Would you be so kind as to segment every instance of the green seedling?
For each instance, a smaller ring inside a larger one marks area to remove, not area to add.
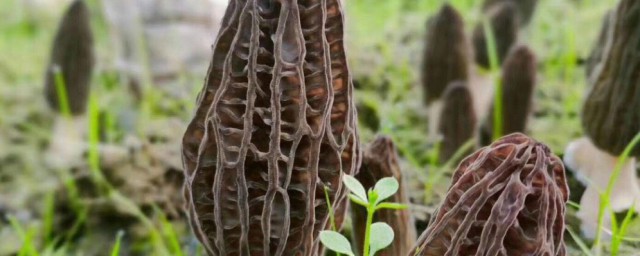
[[[383,202],[396,193],[399,188],[399,183],[395,178],[389,177],[379,180],[372,189],[367,192],[359,181],[351,176],[345,175],[343,179],[343,183],[350,191],[349,196],[352,202],[360,205],[366,208],[367,212],[367,217],[363,250],[363,255],[373,256],[377,252],[387,247],[393,242],[394,236],[393,230],[388,224],[381,222],[373,223],[373,216],[377,210],[386,209],[392,209],[396,210],[403,209],[407,209],[405,205],[394,203]],[[354,255],[349,242],[344,236],[335,231],[322,231],[320,234],[320,239],[323,245],[336,252],[352,256]],[[370,234],[375,234],[374,238]]]

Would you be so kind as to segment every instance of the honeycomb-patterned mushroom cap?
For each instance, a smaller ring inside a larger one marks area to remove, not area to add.
[[[440,10],[438,14],[430,19],[427,26],[427,34],[422,63],[422,82],[425,102],[428,106],[434,101],[440,98],[449,83],[455,81],[466,81],[469,76],[470,48],[468,40],[465,35],[464,22],[461,15],[454,7],[449,4],[445,4]]]
[[[616,19],[611,21],[612,37],[602,55],[601,66],[592,76],[593,86],[586,99],[582,113],[582,125],[586,134],[597,147],[615,156],[620,155],[633,138],[640,130],[640,59],[638,55],[640,48],[640,1],[632,0],[622,0],[612,16]],[[632,152],[633,156],[640,157],[640,147],[635,147]]]
[[[346,189],[341,182],[342,174],[355,174],[360,160],[359,143],[356,128],[356,114],[352,96],[353,90],[344,50],[342,8],[339,0],[254,0],[232,0],[228,7],[216,42],[209,72],[203,89],[199,96],[196,113],[183,138],[183,159],[186,178],[185,193],[191,224],[196,235],[211,255],[317,255],[320,250],[318,233],[328,227],[329,213],[325,196],[325,185],[335,210],[337,227],[341,225],[346,209]]]
[[[454,174],[452,184],[443,202],[433,216],[430,225],[418,240],[417,246],[410,255],[456,256],[475,255],[566,255],[563,239],[565,208],[569,193],[562,161],[551,153],[548,147],[522,134],[517,133],[502,138],[491,145],[481,149],[461,162]]]
[[[84,1],[80,0],[75,0],[67,10],[60,24],[53,43],[50,61],[47,67],[45,78],[45,97],[50,107],[56,111],[61,112],[61,103],[56,84],[61,81],[67,95],[68,105],[71,114],[78,115],[85,113],[90,89],[90,82],[95,60],[94,51],[94,41],[90,23],[90,14],[89,9]],[[59,71],[60,77],[56,77],[56,71]]]

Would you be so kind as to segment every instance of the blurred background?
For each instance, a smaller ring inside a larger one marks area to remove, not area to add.
[[[116,247],[124,255],[195,255],[204,252],[191,234],[182,211],[182,167],[180,151],[182,135],[192,116],[198,92],[202,87],[211,55],[211,51],[226,5],[226,0],[87,0],[95,51],[94,69],[89,81],[87,108],[70,116],[48,105],[45,82],[47,72],[52,72],[50,64],[56,33],[71,0],[2,0],[0,4],[0,167],[0,255],[107,255]],[[416,183],[412,195],[412,209],[422,228],[448,186],[447,175],[451,170],[434,160],[435,142],[426,136],[429,130],[428,111],[424,104],[421,81],[422,59],[428,21],[447,1],[463,15],[466,34],[470,36],[483,17],[482,0],[345,0],[346,18],[346,41],[360,122],[361,143],[369,143],[377,133],[387,135],[395,141],[402,159],[403,172]],[[595,43],[605,14],[616,5],[617,0],[539,0],[529,24],[519,29],[517,44],[527,44],[536,55],[537,81],[533,96],[533,108],[526,132],[549,146],[556,154],[561,155],[569,141],[582,136],[579,113],[587,86],[584,65]],[[571,255],[580,255],[579,244],[570,236],[566,236]],[[640,223],[632,221],[628,235],[640,234]],[[572,215],[575,209],[569,206],[568,222],[579,230]],[[623,251],[633,252],[637,242],[624,243]],[[486,76],[498,74],[499,70],[478,70]],[[72,90],[67,95],[70,101],[79,96]]]

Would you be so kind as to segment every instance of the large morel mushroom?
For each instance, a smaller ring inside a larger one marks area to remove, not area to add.
[[[442,204],[432,217],[430,225],[419,239],[416,247],[410,255],[431,255],[435,256],[450,255],[464,256],[469,255],[565,255],[566,251],[563,240],[565,207],[569,193],[562,161],[551,153],[548,147],[522,134],[516,133],[502,138],[491,145],[481,149],[461,162],[454,174],[452,184]]]
[[[352,95],[353,88],[346,60],[343,38],[343,17],[340,0],[317,1],[275,0],[236,0],[229,3],[216,44],[210,68],[204,87],[199,97],[194,118],[188,127],[183,139],[183,157],[186,179],[185,189],[186,205],[193,230],[210,255],[317,255],[321,249],[318,236],[320,231],[329,227],[329,213],[325,196],[325,187],[335,211],[336,226],[340,226],[346,212],[346,189],[341,182],[342,174],[355,174],[360,160],[359,143],[356,128],[356,115]]]
[[[612,13],[608,14],[603,30],[609,30],[607,38],[599,40],[603,45],[603,50],[596,47],[596,51],[602,51],[600,63],[591,72],[589,80],[592,84],[582,110],[582,125],[586,136],[569,144],[565,153],[565,161],[587,187],[580,201],[581,207],[577,215],[582,221],[582,232],[589,237],[594,237],[598,227],[599,194],[607,189],[610,177],[624,150],[640,130],[640,59],[637,54],[640,50],[640,0],[622,0]],[[621,165],[620,173],[610,192],[609,207],[616,212],[628,209],[635,205],[636,211],[640,211],[640,206],[636,203],[640,198],[640,189],[636,173],[636,158],[640,156],[640,147],[636,146],[630,153],[630,159]],[[605,215],[605,227],[610,226],[608,215]]]

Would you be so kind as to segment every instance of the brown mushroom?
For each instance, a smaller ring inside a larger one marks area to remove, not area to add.
[[[68,104],[69,110],[72,115],[80,115],[85,113],[90,89],[90,83],[94,62],[94,43],[93,36],[90,24],[90,17],[89,10],[85,2],[81,0],[76,0],[70,6],[66,12],[60,24],[53,43],[50,61],[47,67],[45,82],[45,95],[50,107],[60,113],[62,104]],[[67,103],[59,102],[60,97],[55,83],[61,82],[67,95]],[[55,74],[59,74],[57,78]]]
[[[566,251],[563,240],[565,208],[569,193],[562,162],[544,145],[522,134],[513,134],[502,138],[491,145],[481,149],[461,162],[454,174],[452,182],[444,201],[432,217],[429,227],[420,237],[411,255],[435,256],[450,255],[565,255]]]
[[[509,2],[513,3],[516,7],[519,19],[519,26],[523,27],[530,23],[532,17],[535,12],[536,7],[538,0],[485,0],[483,6],[483,10],[488,10],[493,6],[501,2]]]
[[[470,51],[464,28],[464,22],[461,15],[454,7],[449,4],[444,4],[441,8],[437,15],[431,18],[428,23],[426,41],[423,57],[422,72],[422,83],[424,94],[424,99],[427,107],[440,98],[448,84],[454,81],[466,81],[469,76],[469,69]]]
[[[601,67],[594,69],[591,75],[593,84],[585,100],[582,112],[582,124],[586,137],[573,142],[566,148],[565,159],[567,164],[587,186],[581,200],[581,208],[577,215],[582,221],[582,228],[585,235],[592,236],[597,230],[599,191],[605,191],[619,156],[640,130],[640,70],[640,59],[636,56],[640,49],[640,34],[637,33],[640,28],[640,2],[633,0],[621,0],[612,15],[611,35],[602,53]],[[640,156],[640,147],[634,147],[631,152],[630,159],[623,164],[620,175],[614,184],[611,192],[609,205],[614,212],[631,208],[634,201],[640,201],[640,189],[635,171],[636,158]],[[605,220],[605,225],[610,226],[608,216]],[[640,207],[637,203],[635,211],[640,211]]]
[[[81,0],[76,0],[69,6],[62,19],[53,42],[50,59],[45,76],[45,97],[51,109],[57,113],[49,147],[46,154],[46,163],[53,168],[66,168],[80,164],[84,161],[83,154],[86,148],[85,136],[86,132],[86,122],[85,115],[90,89],[90,84],[94,62],[94,42],[90,22],[90,15],[89,10],[85,2]]]
[[[510,134],[516,132],[525,132],[528,119],[530,115],[532,107],[532,100],[536,82],[536,59],[534,54],[527,46],[521,45],[513,48],[510,52],[503,66],[502,75],[502,106],[503,115],[502,128],[502,134]],[[494,106],[492,103],[487,117],[484,121],[480,129],[480,145],[486,145],[490,144],[493,136]]]
[[[319,1],[267,0],[250,1],[238,0],[230,2],[215,46],[209,74],[198,100],[196,113],[183,138],[183,162],[186,176],[185,189],[186,205],[193,230],[210,255],[315,255],[320,251],[319,232],[330,227],[328,206],[325,197],[325,186],[335,211],[336,227],[341,226],[346,210],[346,189],[341,182],[343,174],[355,175],[360,161],[359,141],[356,129],[356,114],[352,96],[353,88],[346,59],[343,37],[344,28],[342,6],[338,0]]]
[[[516,5],[510,1],[502,1],[492,5],[487,11],[485,15],[488,20],[493,33],[498,64],[501,64],[509,52],[510,48],[517,42],[518,36],[518,21]],[[479,23],[475,28],[473,32],[472,39],[475,55],[475,60],[476,64],[483,68],[488,69],[490,68],[490,56],[488,50],[488,42],[485,36],[485,31],[483,23]]]
[[[387,177],[393,177],[399,181],[400,187],[399,191],[386,201],[408,205],[409,199],[406,182],[403,179],[395,146],[390,138],[379,136],[364,150],[362,164],[360,171],[356,177],[364,187],[373,187],[381,179]],[[409,210],[404,210],[383,210],[377,211],[374,217],[374,222],[381,221],[390,225],[394,231],[395,237],[393,243],[388,247],[380,251],[375,255],[382,256],[407,255],[412,248],[417,237],[413,218]],[[364,234],[366,225],[367,213],[366,209],[360,205],[352,204],[353,240],[357,246],[357,250],[361,255],[364,238]]]
[[[468,141],[473,138],[475,133],[476,121],[475,111],[474,113],[472,95],[464,82],[454,82],[449,85],[446,90],[443,97],[443,107],[440,115],[439,132],[442,139],[439,153],[440,163],[445,163]]]

